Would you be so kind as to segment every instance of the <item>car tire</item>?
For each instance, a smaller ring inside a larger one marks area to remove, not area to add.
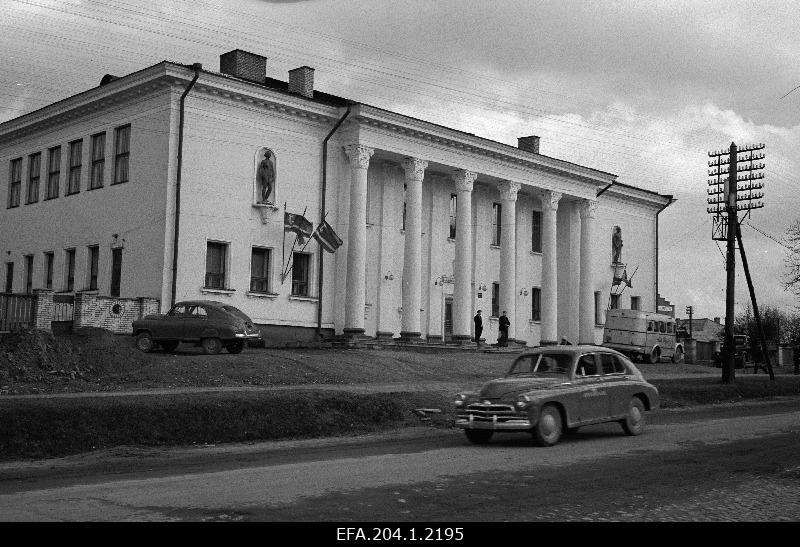
[[[475,429],[465,429],[465,434],[467,438],[471,443],[476,444],[487,444],[493,436],[493,431],[489,430]]]
[[[230,342],[225,346],[228,353],[235,354],[241,353],[244,347],[244,341],[240,341]]]
[[[648,357],[648,362],[651,364],[655,364],[659,362],[660,358],[660,352],[658,348],[653,348]]]
[[[533,438],[536,445],[546,447],[555,445],[561,438],[563,431],[563,421],[559,409],[553,405],[546,405],[541,412],[537,423],[533,430]]]
[[[160,342],[160,345],[164,352],[171,352],[175,350],[179,344],[179,342],[177,341],[172,340],[170,341],[166,341]]]
[[[209,338],[204,338],[201,342],[202,347],[206,354],[217,354],[221,352],[222,346],[221,342],[218,338],[213,337]]]
[[[673,363],[679,363],[683,362],[684,356],[684,354],[682,348],[676,348],[672,359]]]
[[[151,333],[147,332],[142,332],[137,335],[136,340],[136,348],[145,353],[151,352],[154,347],[154,342]]]
[[[637,397],[633,397],[629,403],[628,412],[625,419],[620,422],[626,435],[634,436],[642,434],[645,426],[645,419],[644,415],[645,409],[644,405],[641,399]]]

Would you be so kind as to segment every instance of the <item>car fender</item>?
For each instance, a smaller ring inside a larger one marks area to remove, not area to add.
[[[221,333],[220,329],[214,328],[206,328],[201,331],[201,338],[224,338],[223,333]]]

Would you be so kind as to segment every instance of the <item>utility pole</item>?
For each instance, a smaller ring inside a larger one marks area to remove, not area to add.
[[[692,323],[693,311],[693,306],[686,306],[686,313],[688,314],[689,318],[689,330],[688,328],[689,338],[692,339],[693,337]]]
[[[753,173],[764,168],[764,163],[756,164],[752,162],[765,158],[763,153],[753,154],[757,150],[764,149],[764,144],[746,146],[740,150],[733,141],[728,150],[709,152],[709,157],[715,158],[707,163],[710,167],[709,176],[717,177],[708,181],[710,187],[707,191],[709,195],[707,212],[715,214],[711,237],[715,240],[725,240],[727,244],[726,269],[727,274],[725,338],[723,352],[722,383],[733,383],[735,379],[734,308],[735,288],[735,249],[739,228],[738,210],[745,211],[744,217],[749,216],[752,209],[763,207],[763,192],[753,192],[762,188],[764,183],[756,182],[764,177],[763,173]],[[758,309],[740,236],[739,245],[754,307]],[[770,378],[774,379],[765,349],[764,350],[766,366],[770,373]],[[763,333],[759,316],[756,312],[756,319],[760,332]],[[762,347],[766,349],[766,342],[762,335]],[[746,172],[746,175],[739,176],[738,172]],[[743,167],[739,168],[739,162],[743,162]],[[741,159],[738,154],[745,154]]]

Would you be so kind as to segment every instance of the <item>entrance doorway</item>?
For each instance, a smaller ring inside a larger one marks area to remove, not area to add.
[[[453,297],[448,295],[445,299],[444,314],[444,335],[445,341],[452,339],[453,331]]]

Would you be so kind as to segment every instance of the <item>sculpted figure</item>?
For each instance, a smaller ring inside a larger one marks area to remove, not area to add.
[[[264,154],[264,159],[260,162],[257,174],[257,178],[261,194],[260,197],[260,202],[265,203],[270,203],[270,197],[273,190],[275,178],[275,169],[271,159],[271,152],[267,149]]]
[[[621,229],[619,226],[615,226],[613,230],[612,241],[612,263],[620,263],[622,258],[622,252],[623,242],[622,238]]]

